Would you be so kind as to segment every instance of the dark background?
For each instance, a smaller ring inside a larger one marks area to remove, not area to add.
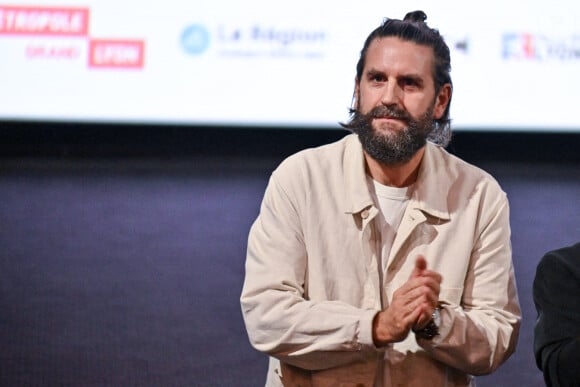
[[[211,127],[13,122],[0,122],[0,386],[263,386],[268,360],[249,346],[240,311],[239,296],[243,280],[246,240],[249,227],[255,218],[269,174],[284,157],[301,149],[334,141],[348,133],[344,130]],[[478,386],[543,386],[541,373],[536,369],[531,349],[535,314],[530,288],[538,261],[546,251],[580,241],[580,134],[545,133],[517,132],[457,132],[448,150],[494,174],[508,195],[511,211],[513,256],[524,319],[517,351],[496,373],[478,379]]]
[[[225,159],[234,157],[279,159],[306,147],[324,144],[342,137],[347,132],[340,128],[292,128],[233,126],[196,127],[181,125],[128,124],[7,121],[0,121],[0,158],[24,157],[29,158],[49,157],[54,158],[143,158],[160,157],[165,159],[186,158],[200,158]],[[508,129],[456,131],[448,150],[469,161],[481,160],[561,163],[578,162],[580,158],[580,128],[575,132],[553,132],[547,127],[544,131],[512,131]]]

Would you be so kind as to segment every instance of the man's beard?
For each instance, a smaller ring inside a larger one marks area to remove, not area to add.
[[[376,107],[366,114],[355,111],[349,122],[342,125],[357,134],[364,150],[369,156],[385,165],[392,166],[404,164],[412,158],[426,143],[427,137],[433,128],[433,108],[429,108],[425,114],[418,119],[414,119],[406,110],[383,106]],[[383,134],[372,126],[373,118],[384,117],[388,117],[399,119],[406,123],[406,127],[399,130],[394,130],[390,133]]]

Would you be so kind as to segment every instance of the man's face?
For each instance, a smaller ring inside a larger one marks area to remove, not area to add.
[[[442,117],[449,101],[450,89],[446,84],[436,96],[432,71],[433,65],[433,53],[432,48],[401,40],[395,37],[387,37],[374,40],[369,46],[361,79],[357,82],[355,90],[356,112],[351,122],[353,130],[358,133],[364,148],[370,156],[388,165],[405,163],[425,144],[426,138],[433,126],[433,119]]]

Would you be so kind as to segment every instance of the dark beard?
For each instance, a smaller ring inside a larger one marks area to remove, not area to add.
[[[341,125],[357,134],[364,150],[369,156],[385,165],[392,166],[404,164],[410,160],[426,143],[427,136],[433,128],[433,110],[431,107],[420,119],[413,119],[407,111],[400,109],[392,108],[385,106],[378,106],[365,115],[356,110],[350,120],[350,122]],[[385,135],[376,132],[372,125],[372,119],[387,116],[400,119],[407,124],[407,128]]]

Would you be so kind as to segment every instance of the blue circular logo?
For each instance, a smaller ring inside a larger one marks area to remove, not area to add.
[[[189,26],[185,28],[181,35],[181,43],[184,50],[188,53],[193,55],[197,55],[201,54],[206,51],[209,46],[210,42],[210,35],[207,29],[203,26],[198,24],[194,24]]]

